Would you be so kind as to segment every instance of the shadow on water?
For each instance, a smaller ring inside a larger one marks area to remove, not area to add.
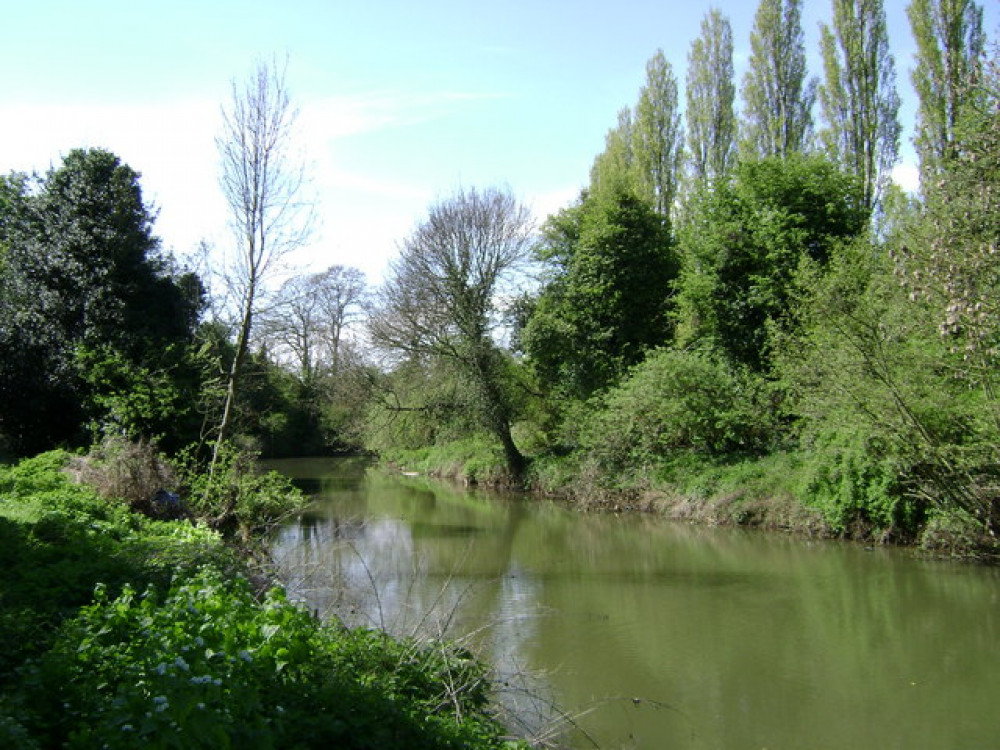
[[[698,748],[922,748],[993,747],[1000,736],[1000,657],[995,646],[1000,638],[1000,570],[929,561],[898,551],[726,530],[675,525],[653,517],[577,514],[543,501],[462,490],[425,481],[366,472],[364,465],[329,462],[293,464],[291,475],[319,482],[315,505],[280,531],[273,548],[289,590],[313,608],[350,623],[464,639],[508,675],[542,675],[531,687],[540,703],[520,711],[547,713],[548,696],[580,718],[566,739],[573,747]],[[523,692],[506,696],[513,704],[525,700]],[[542,720],[525,719],[528,729],[537,729]]]

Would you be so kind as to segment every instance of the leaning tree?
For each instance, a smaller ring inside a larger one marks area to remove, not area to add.
[[[526,461],[510,434],[514,408],[505,379],[505,359],[494,334],[499,323],[498,296],[504,284],[529,257],[535,229],[531,213],[506,190],[491,188],[484,190],[461,190],[430,208],[428,216],[402,244],[401,253],[392,264],[369,325],[374,343],[408,356],[425,357],[452,364],[476,395],[474,410],[479,423],[502,444],[508,469],[515,478],[523,473]]]

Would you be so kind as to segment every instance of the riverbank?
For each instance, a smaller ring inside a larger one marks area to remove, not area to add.
[[[0,470],[0,623],[0,746],[25,749],[59,747],[203,747],[488,748],[515,747],[491,712],[487,671],[463,652],[446,644],[422,645],[376,632],[322,624],[306,611],[288,602],[282,589],[255,590],[246,556],[217,530],[189,518],[159,519],[132,509],[126,500],[108,500],[89,484],[76,483],[67,470],[72,456],[54,451]]]
[[[964,513],[930,507],[917,516],[890,512],[875,518],[842,497],[857,490],[850,475],[836,476],[836,469],[822,470],[823,481],[817,480],[817,457],[797,452],[782,452],[764,456],[715,462],[689,454],[613,477],[603,473],[593,464],[582,462],[573,456],[537,456],[518,488],[584,511],[623,513],[633,512],[650,513],[681,522],[715,526],[745,527],[806,537],[848,540],[871,545],[891,544],[908,547],[928,555],[995,563],[1000,561],[1000,545]],[[400,451],[382,460],[395,470],[415,472],[468,485],[509,488],[514,484],[504,469],[501,453],[477,442],[465,441],[416,451]]]

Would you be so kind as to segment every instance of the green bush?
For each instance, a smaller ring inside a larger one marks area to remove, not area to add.
[[[910,537],[923,519],[922,505],[906,494],[901,467],[879,445],[878,441],[865,436],[860,430],[850,434],[830,432],[822,434],[811,447],[801,475],[801,494],[806,504],[819,509],[830,526],[837,533],[851,532],[853,536]]]
[[[288,478],[274,471],[260,473],[255,457],[251,454],[226,444],[221,451],[213,474],[209,474],[192,450],[182,453],[176,462],[182,493],[190,511],[213,527],[227,532],[238,531],[245,540],[256,532],[266,529],[280,519],[302,507],[307,500]]]
[[[66,744],[70,747],[149,748],[283,748],[287,747],[410,748],[501,747],[500,728],[486,713],[488,683],[480,668],[464,653],[446,649],[427,649],[377,633],[322,626],[305,611],[288,603],[279,590],[273,590],[258,604],[243,578],[224,582],[216,573],[206,572],[174,586],[161,602],[152,588],[141,595],[129,587],[114,599],[100,586],[94,602],[64,626],[56,643],[31,676],[27,702],[47,745]]]
[[[13,678],[13,670],[27,657],[41,652],[49,646],[55,626],[91,599],[95,582],[101,581],[113,592],[128,584],[143,587],[152,582],[166,587],[175,574],[189,574],[207,564],[229,572],[239,567],[232,551],[225,547],[220,536],[204,526],[156,521],[129,511],[124,504],[101,499],[91,487],[75,484],[64,469],[70,455],[53,451],[0,470],[0,567],[7,573],[0,580],[0,643],[0,683]]]
[[[659,462],[677,452],[688,451],[710,456],[758,452],[773,435],[774,423],[765,399],[765,387],[761,378],[733,370],[719,357],[709,352],[698,350],[687,351],[664,349],[651,354],[644,363],[635,368],[627,380],[594,403],[595,408],[586,412],[580,434],[580,445],[606,470],[617,471]]]

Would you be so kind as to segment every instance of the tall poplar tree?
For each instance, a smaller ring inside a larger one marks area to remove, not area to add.
[[[751,50],[748,69],[742,83],[743,115],[742,152],[750,158],[785,157],[793,153],[802,153],[808,148],[813,136],[812,109],[816,99],[817,79],[807,79],[807,65],[801,17],[802,0],[760,0],[750,40]]]
[[[695,179],[713,179],[726,174],[731,166],[735,152],[736,134],[736,123],[734,111],[735,87],[734,80],[732,31],[730,21],[718,10],[713,8],[706,14],[701,25],[701,36],[693,42],[688,58],[686,115],[691,169]]]
[[[658,50],[646,65],[646,83],[640,92],[632,133],[636,167],[642,192],[651,197],[654,208],[663,216],[669,217],[677,192],[683,156],[683,130],[679,108],[677,79],[662,50]]]
[[[900,130],[898,113],[900,102],[896,87],[894,58],[890,52],[883,0],[833,0],[833,27],[821,24],[821,45],[824,63],[824,82],[819,88],[819,98],[825,126],[821,134],[822,143],[831,157],[861,180],[864,206],[871,210],[877,206],[898,157]]]
[[[926,177],[942,169],[944,161],[954,154],[956,139],[956,127],[960,117],[963,100],[969,96],[971,86],[981,71],[984,48],[982,7],[972,0],[912,0],[907,10],[917,48],[916,66],[910,75],[919,98],[916,135],[914,141],[920,159],[922,176]]]
[[[616,126],[607,132],[605,139],[605,149],[595,158],[590,175],[590,187],[592,191],[597,191],[625,186],[636,190],[637,173],[635,167],[635,158],[633,146],[633,113],[631,108],[625,107],[618,111],[618,121]]]
[[[647,63],[645,81],[634,109],[627,107],[619,111],[617,125],[607,133],[604,151],[595,158],[590,177],[591,192],[613,192],[625,188],[646,200],[663,216],[668,218],[678,190],[683,156],[683,129],[679,107],[677,77],[661,49]]]

